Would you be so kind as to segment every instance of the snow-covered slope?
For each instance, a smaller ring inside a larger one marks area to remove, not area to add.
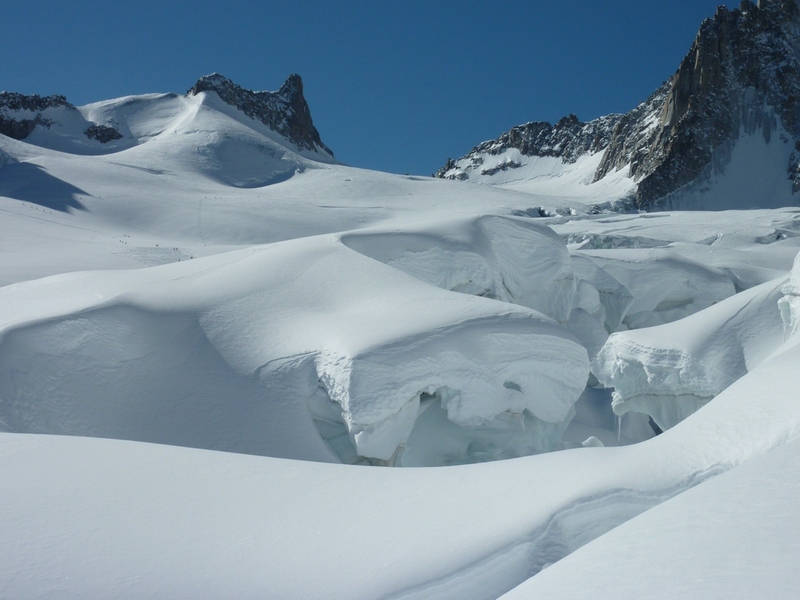
[[[0,288],[4,312],[0,329],[0,420],[9,430],[103,436],[317,460],[329,460],[320,434],[342,460],[353,463],[358,457],[403,463],[401,456],[417,419],[433,404],[446,411],[450,423],[469,428],[460,443],[431,454],[410,446],[417,463],[435,464],[496,458],[555,448],[589,373],[586,352],[563,327],[537,313],[512,304],[441,291],[345,248],[328,236],[282,243],[138,271],[70,274]],[[481,436],[488,428],[508,446],[519,428],[528,433],[512,447],[495,448]],[[430,445],[424,434],[417,433],[416,445]]]
[[[596,540],[521,585],[502,598],[597,598],[597,589],[613,589],[615,598],[792,598],[800,581],[795,565],[800,546],[798,542],[798,453],[800,446],[796,432],[787,431],[778,448],[657,506]],[[767,432],[760,429],[756,415],[772,413],[780,420],[786,414],[778,407],[794,405],[799,382],[800,347],[795,342],[731,386],[706,407],[658,439],[665,438],[688,427],[702,425],[694,433],[694,440],[719,436],[716,417],[709,420],[711,410],[730,409],[745,431],[751,423],[757,431],[749,431],[741,438],[728,438],[745,453],[752,451],[753,433],[760,438]]]
[[[668,429],[685,418],[766,359],[784,340],[784,330],[778,303],[781,298],[785,277],[753,288],[681,320],[661,326],[612,334],[595,359],[593,372],[600,382],[615,389],[613,407],[616,414],[621,415],[633,411],[650,415],[661,429]]]
[[[0,532],[0,597],[385,597],[496,598],[609,530],[697,484],[796,438],[800,426],[795,401],[797,292],[800,215],[796,209],[622,215],[606,210],[624,176],[607,188],[579,183],[597,152],[563,167],[549,154],[531,168],[544,176],[496,187],[376,173],[340,165],[314,134],[293,78],[277,93],[247,91],[216,75],[186,95],[145,95],[75,107],[43,100],[15,121],[34,125],[23,140],[0,134]],[[103,142],[84,133],[89,124],[113,126],[121,137]],[[690,393],[703,398],[696,412],[664,408]],[[636,399],[649,395],[658,400],[651,411]],[[371,466],[433,466],[438,468],[390,469]]]
[[[319,464],[108,440],[0,433],[0,466],[6,487],[0,497],[0,523],[5,534],[0,543],[0,588],[7,597],[68,597],[101,595],[109,590],[126,597],[179,597],[196,594],[208,597],[449,598],[495,598],[532,577],[513,597],[597,597],[597,582],[615,582],[623,597],[672,597],[686,593],[705,598],[709,587],[726,590],[725,598],[746,598],[760,582],[779,597],[791,597],[796,577],[793,559],[796,546],[796,478],[792,478],[797,443],[768,454],[800,435],[800,412],[797,401],[797,344],[750,373],[686,421],[649,442],[620,448],[588,448],[494,463],[435,469],[387,470]],[[764,556],[776,558],[761,569],[732,574],[715,568],[726,557],[741,563],[762,564]],[[726,478],[707,480],[733,467]],[[737,466],[759,455],[762,461]],[[659,586],[651,591],[651,572]],[[625,528],[613,529],[633,517]]]

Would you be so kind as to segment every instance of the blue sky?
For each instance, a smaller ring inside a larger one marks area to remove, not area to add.
[[[355,0],[300,0],[249,2],[120,0],[71,2],[40,0],[35,3],[7,2],[3,8],[4,30],[0,40],[0,89],[30,94],[65,94],[75,105],[132,94],[173,91],[183,93],[202,75],[217,71],[247,88],[276,90],[290,73],[301,73],[316,127],[340,160],[356,166],[400,173],[431,174],[448,158],[465,154],[476,144],[532,119],[553,121],[571,112],[583,120],[632,108],[674,72],[691,44],[703,18],[713,16],[717,0],[675,0],[671,2],[561,0],[557,2],[502,0],[490,2]]]

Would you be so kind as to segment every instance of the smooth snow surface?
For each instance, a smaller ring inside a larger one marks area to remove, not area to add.
[[[793,598],[800,583],[800,573],[796,568],[800,545],[800,509],[797,502],[800,465],[800,441],[794,428],[781,441],[784,445],[672,499],[635,518],[548,568],[502,598],[506,599],[539,598],[597,598],[597,589],[612,590],[614,598],[626,599],[651,598]],[[741,414],[753,416],[776,410],[775,417],[787,415],[775,407],[796,404],[796,391],[800,381],[800,346],[795,345],[740,380],[714,401],[721,408],[737,397],[753,406]],[[695,418],[710,428],[696,434],[714,435],[706,413],[700,410]],[[745,452],[750,451],[752,440],[743,438],[741,442]],[[662,437],[681,430],[680,425]]]
[[[349,168],[325,153],[304,151],[210,95],[151,94],[50,111],[53,124],[22,141],[0,140],[0,597],[496,598],[512,590],[516,597],[589,597],[614,588],[620,597],[735,597],[796,595],[793,460],[800,428],[798,331],[800,320],[800,213],[798,209],[620,214],[611,209],[631,188],[623,171],[589,186],[598,156],[567,166],[543,159],[500,171],[502,186],[397,176]],[[123,136],[105,145],[82,134],[90,123],[113,125]],[[718,565],[755,565],[763,554],[771,562],[732,574]],[[729,171],[707,193],[737,187]]]
[[[699,495],[681,497],[683,491],[800,435],[800,409],[796,401],[798,345],[794,345],[754,370],[689,419],[647,443],[617,448],[588,448],[493,463],[440,469],[364,469],[97,439],[1,434],[0,464],[7,489],[0,498],[0,516],[5,536],[0,552],[0,581],[7,597],[33,596],[56,597],[92,596],[110,588],[127,597],[198,595],[235,598],[243,595],[348,598],[405,597],[436,598],[495,598],[547,567],[529,583],[556,572],[557,562],[593,539],[602,549],[587,559],[602,577],[611,568],[626,569],[628,580],[617,576],[617,584],[641,591],[650,570],[627,572],[627,561],[615,566],[608,553],[631,552],[629,544],[637,542],[638,560],[658,567],[686,560],[668,544],[683,543],[717,583],[717,553],[754,560],[763,547],[773,554],[796,548],[795,507],[792,471],[774,468],[787,476],[762,475],[755,467],[696,488]],[[732,527],[683,528],[684,537],[653,535],[653,528],[671,531],[682,516],[703,509]],[[605,547],[603,534],[671,497],[660,512],[643,514],[643,529],[630,538],[612,538]],[[750,537],[736,534],[736,519],[771,520],[784,515],[754,546]],[[725,489],[728,481],[747,498],[759,498],[766,477],[771,491],[779,489],[782,514],[770,512],[778,500],[748,503]],[[691,578],[664,566],[661,594],[693,585]],[[773,589],[790,590],[794,575],[790,552],[771,568],[783,578]],[[576,575],[584,567],[580,563],[561,580],[586,597],[598,588]],[[692,545],[692,532],[704,532],[703,547]]]

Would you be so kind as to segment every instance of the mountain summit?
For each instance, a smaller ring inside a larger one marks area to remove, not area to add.
[[[262,123],[287,141],[289,151],[309,151],[312,158],[328,162],[334,154],[321,140],[312,120],[309,107],[303,95],[303,82],[299,75],[291,74],[277,92],[253,91],[243,88],[220,74],[215,73],[200,78],[184,97],[173,94],[149,94],[104,101],[82,106],[74,106],[62,95],[44,96],[0,92],[0,134],[27,143],[77,154],[104,154],[121,151],[151,140],[165,132],[167,122],[190,104],[203,101],[202,93],[213,93],[220,99],[212,110],[222,110],[248,128],[253,124],[250,119]],[[226,111],[224,104],[233,107],[234,111]]]
[[[263,123],[293,143],[299,148],[314,151],[323,151],[333,156],[333,152],[323,144],[311,118],[310,110],[303,94],[303,82],[298,74],[291,74],[277,92],[254,91],[243,88],[222,75],[215,73],[201,78],[188,90],[187,95],[196,95],[202,92],[214,92],[226,103],[236,108],[248,116]]]
[[[553,157],[572,165],[584,157],[597,156],[600,160],[591,163],[594,171],[585,183],[592,185],[615,173],[624,172],[634,185],[627,192],[636,208],[647,209],[696,205],[697,196],[710,190],[724,177],[728,177],[727,189],[735,190],[730,177],[758,181],[765,204],[796,204],[800,183],[800,9],[796,0],[760,0],[757,5],[744,0],[736,10],[720,6],[713,17],[703,22],[694,43],[675,74],[642,103],[624,115],[609,115],[584,124],[572,115],[554,124],[535,122],[515,127],[495,140],[482,143],[461,159],[451,160],[435,175],[447,179],[474,179],[490,184],[499,172],[524,166],[536,157]],[[766,182],[765,161],[769,163],[775,177]],[[776,171],[776,161],[784,163]]]

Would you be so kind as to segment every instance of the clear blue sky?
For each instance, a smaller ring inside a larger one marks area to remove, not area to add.
[[[637,0],[484,1],[414,0],[283,0],[255,2],[219,1],[40,0],[36,2],[5,2],[2,12],[4,24],[0,44],[0,89],[30,94],[63,94],[76,105],[132,94],[173,91],[183,93],[202,75],[218,71],[246,88],[276,90],[290,73],[300,73],[316,126],[337,157],[350,165],[401,173],[432,174],[447,158],[465,154],[476,144],[531,119],[553,121],[571,112],[583,120],[633,108],[674,72],[691,43],[703,18],[713,16],[717,0],[674,0],[668,3]]]

